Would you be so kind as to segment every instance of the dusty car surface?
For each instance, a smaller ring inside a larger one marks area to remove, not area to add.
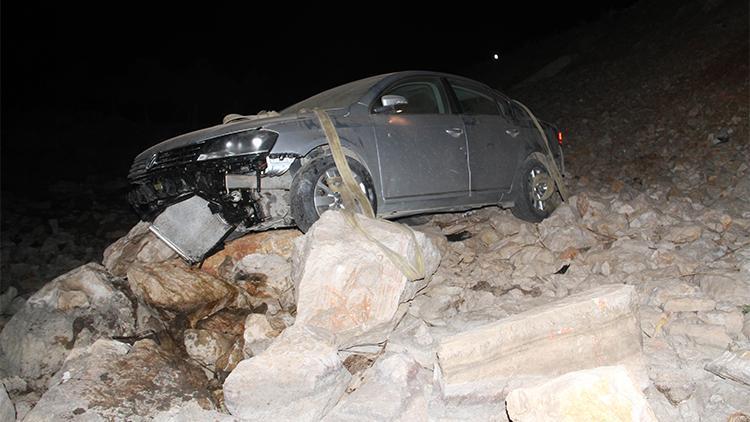
[[[322,127],[312,111],[317,108],[330,113],[355,177],[379,217],[390,218],[435,211],[454,211],[495,204],[511,208],[517,217],[536,222],[548,216],[558,201],[546,162],[542,137],[526,112],[508,97],[476,81],[443,73],[408,71],[370,77],[328,90],[280,111],[250,116],[229,115],[223,124],[181,135],[149,148],[136,157],[128,175],[133,187],[128,199],[144,221],[155,221],[169,207],[195,197],[192,201],[205,214],[205,207],[219,220],[224,234],[296,225],[305,232],[325,210],[343,206],[339,197],[328,185],[328,178],[338,176]],[[563,169],[562,134],[550,124],[542,122],[559,169]],[[181,224],[173,219],[192,218],[200,211],[186,208],[172,216],[169,225],[173,231]]]

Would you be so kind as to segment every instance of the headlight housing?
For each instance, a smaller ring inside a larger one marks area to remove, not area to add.
[[[208,141],[196,161],[202,161],[235,156],[266,153],[270,152],[278,137],[278,133],[266,130],[251,130],[227,135]]]

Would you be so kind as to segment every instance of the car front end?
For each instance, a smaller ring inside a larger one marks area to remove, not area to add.
[[[296,127],[304,126],[296,116],[283,118],[276,114],[265,120],[253,116],[172,138],[144,151],[135,158],[128,175],[132,188],[127,198],[141,219],[151,223],[151,230],[166,242],[189,262],[199,262],[222,240],[233,233],[240,234],[251,231],[292,225],[287,196],[291,177],[289,170],[297,161],[298,155],[292,152],[275,153],[274,148],[279,137],[279,130],[289,129],[289,121]],[[205,232],[205,239],[194,238]],[[192,239],[189,233],[197,234]]]

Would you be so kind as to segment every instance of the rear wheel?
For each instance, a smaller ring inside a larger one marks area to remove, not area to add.
[[[341,178],[332,156],[323,156],[314,159],[303,166],[293,179],[290,190],[291,206],[291,214],[300,230],[306,232],[319,217],[324,212],[330,209],[344,209],[340,195],[331,188],[328,183],[329,178]],[[374,186],[371,177],[362,164],[347,156],[348,163],[358,185],[370,202],[375,213],[377,204]]]
[[[532,154],[528,156],[519,169],[515,179],[514,190],[514,206],[511,210],[516,217],[529,222],[539,222],[548,217],[560,203],[560,195],[553,179],[544,163]]]

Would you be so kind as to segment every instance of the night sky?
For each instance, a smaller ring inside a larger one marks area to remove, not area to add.
[[[55,180],[125,176],[131,160],[141,150],[165,138],[218,123],[228,113],[252,114],[264,109],[279,109],[333,86],[372,75],[401,70],[437,70],[483,79],[481,75],[501,75],[516,64],[505,61],[507,55],[531,42],[593,20],[632,1],[600,3],[596,8],[583,9],[567,5],[550,6],[527,2],[510,6],[503,3],[481,7],[462,4],[438,8],[436,3],[421,6],[421,11],[407,13],[399,2],[352,2],[341,6],[344,16],[339,18],[329,2],[323,12],[285,2],[272,6],[248,2],[223,6],[210,2],[170,7],[153,3],[136,4],[124,3],[81,5],[72,2],[43,4],[31,2],[2,3],[2,140],[2,189],[28,193],[29,186],[42,189]],[[501,60],[493,61],[492,54],[498,53]]]

